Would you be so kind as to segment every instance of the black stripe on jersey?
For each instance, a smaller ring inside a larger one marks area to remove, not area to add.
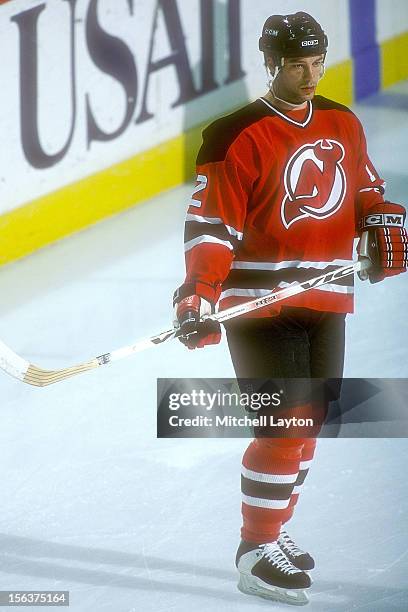
[[[203,131],[203,142],[197,157],[197,165],[213,162],[223,161],[226,157],[228,150],[233,143],[239,136],[241,132],[256,122],[266,117],[271,117],[271,112],[261,101],[257,100],[246,106],[231,114],[216,120]]]
[[[194,221],[190,221],[185,224],[184,241],[185,243],[203,235],[209,235],[217,238],[223,241],[229,241],[232,247],[236,249],[238,245],[239,241],[237,238],[231,235],[223,224],[217,224],[203,223]]]
[[[281,282],[301,282],[308,280],[337,269],[339,266],[328,266],[324,269],[310,268],[286,268],[278,270],[246,270],[232,269],[223,284],[223,291],[230,288],[251,289],[273,289]],[[333,284],[350,287],[354,287],[354,279],[351,275],[332,282]]]
[[[290,499],[294,487],[294,483],[283,484],[267,483],[255,481],[248,479],[241,475],[241,492],[246,495],[253,497],[256,497],[264,499],[277,500],[283,500]]]
[[[281,119],[279,115],[275,114],[268,106],[258,99],[229,115],[219,118],[207,127],[203,132],[203,142],[197,157],[197,165],[225,160],[229,148],[244,130],[256,122],[268,117],[279,121]],[[316,95],[312,101],[313,110],[323,111],[328,110],[334,110],[341,111],[353,114],[349,108],[341,104],[319,95]]]
[[[325,97],[320,95],[315,95],[312,101],[313,109],[321,111],[330,110],[336,110],[344,112],[353,114],[353,112],[346,106]]]

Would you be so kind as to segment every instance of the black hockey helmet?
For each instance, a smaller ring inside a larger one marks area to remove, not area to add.
[[[304,12],[298,12],[294,14],[284,15],[272,15],[265,22],[259,42],[259,49],[265,54],[273,57],[276,65],[280,66],[282,57],[297,57],[318,55],[327,53],[328,41],[327,36],[318,22],[310,15]]]

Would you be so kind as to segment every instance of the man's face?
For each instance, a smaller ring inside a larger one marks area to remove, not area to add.
[[[313,98],[317,85],[322,74],[324,59],[324,54],[316,56],[292,58],[285,58],[283,67],[281,68],[275,81],[277,95],[283,99],[296,104],[300,104]]]

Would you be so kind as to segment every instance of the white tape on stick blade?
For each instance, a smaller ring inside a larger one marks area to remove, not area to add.
[[[23,380],[29,366],[29,362],[17,355],[10,349],[0,340],[0,368],[7,372],[12,376],[21,380]]]

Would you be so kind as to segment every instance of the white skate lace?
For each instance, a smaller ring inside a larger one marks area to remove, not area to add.
[[[263,544],[260,548],[262,549],[262,556],[272,563],[273,567],[274,566],[283,572],[288,574],[295,573],[299,571],[287,558],[284,554],[279,547],[276,542]]]
[[[292,556],[296,557],[301,555],[305,552],[301,550],[291,539],[287,532],[283,531],[280,534],[278,542],[281,543],[282,547],[289,552]]]

